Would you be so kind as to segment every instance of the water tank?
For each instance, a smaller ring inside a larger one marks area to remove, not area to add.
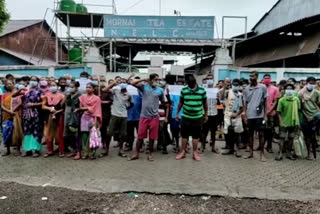
[[[71,12],[76,12],[77,7],[76,3],[72,0],[61,0],[60,5],[60,11]]]
[[[79,13],[87,13],[88,12],[87,8],[83,5],[81,4],[77,4],[76,7],[76,12]]]
[[[82,48],[79,47],[79,46],[75,46],[70,50],[69,51],[68,57],[70,62],[75,62],[82,63]]]

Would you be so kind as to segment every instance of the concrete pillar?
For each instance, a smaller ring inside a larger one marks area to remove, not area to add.
[[[233,65],[233,61],[229,54],[229,50],[226,48],[220,48],[216,50],[216,55],[214,60],[213,60],[211,72],[214,76],[215,85],[218,82],[219,78],[219,70],[222,69],[228,69]]]

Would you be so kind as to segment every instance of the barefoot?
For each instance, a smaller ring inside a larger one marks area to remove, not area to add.
[[[135,155],[130,158],[128,158],[128,161],[132,161],[140,159],[139,158],[139,156]]]

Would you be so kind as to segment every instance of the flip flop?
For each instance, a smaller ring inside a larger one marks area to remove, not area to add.
[[[242,158],[247,159],[252,159],[254,157],[250,155],[251,156],[245,156]]]
[[[132,161],[137,160],[140,158],[135,156],[127,159],[129,160],[127,161]]]
[[[122,153],[118,153],[118,156],[124,158],[128,157],[127,156],[126,154]]]
[[[54,155],[52,154],[54,153],[47,153],[43,156],[46,158]]]
[[[148,161],[153,162],[154,160],[155,159],[151,156],[152,157],[148,156],[147,160],[148,158]]]

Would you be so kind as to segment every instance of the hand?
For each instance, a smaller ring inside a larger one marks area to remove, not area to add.
[[[248,118],[246,114],[245,116],[244,114],[243,119],[246,125],[248,125]]]
[[[54,107],[53,106],[50,110],[51,113],[56,113],[56,111]]]
[[[165,120],[165,123],[168,123],[168,118],[165,118],[164,122]]]
[[[310,122],[314,119],[311,117],[307,117],[309,116],[306,117],[308,122]]]
[[[79,111],[78,107],[77,110],[76,108],[73,112],[75,113]]]
[[[13,115],[17,114],[13,111],[8,112],[12,115]]]
[[[205,115],[204,118],[204,122],[205,124],[208,120],[208,115]]]
[[[33,103],[29,103],[28,102],[27,107],[30,108],[34,107],[34,104]]]
[[[231,115],[231,119],[235,119],[237,116],[238,115],[234,113]]]
[[[175,118],[176,121],[179,121],[180,120],[179,115],[178,113]]]
[[[130,77],[134,77],[135,75],[135,73],[133,72],[131,72]]]

